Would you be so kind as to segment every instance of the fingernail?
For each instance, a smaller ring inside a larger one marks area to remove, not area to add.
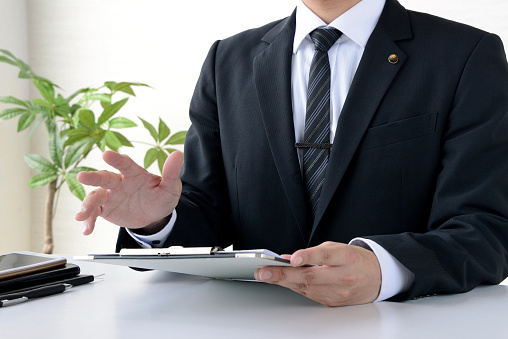
[[[80,213],[85,211],[85,207],[82,205],[80,208],[79,212],[77,213]]]
[[[270,280],[272,276],[272,275],[271,271],[267,270],[266,270],[262,272],[260,276],[261,280]]]
[[[303,258],[300,256],[299,256],[295,258],[294,261],[294,265],[296,266],[300,266],[303,262]]]

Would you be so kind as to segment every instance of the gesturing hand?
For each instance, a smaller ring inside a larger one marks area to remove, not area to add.
[[[381,285],[381,275],[379,263],[374,253],[361,247],[331,242],[326,242],[318,246],[297,251],[290,256],[283,256],[290,260],[292,267],[267,267],[256,270],[255,276],[257,280],[286,287],[311,299],[328,306],[341,306],[363,304],[374,301],[378,296]],[[316,266],[302,267],[305,265],[320,265]]]
[[[96,221],[99,216],[117,225],[130,228],[141,228],[164,218],[170,214],[177,205],[181,192],[182,186],[179,176],[183,160],[181,152],[173,152],[166,161],[161,177],[150,173],[138,165],[126,155],[122,155],[111,151],[107,151],[102,155],[105,162],[118,170],[121,173],[114,173],[106,171],[88,172],[78,173],[77,180],[83,184],[100,187],[87,195],[84,200],[81,209],[76,215],[76,221],[84,221],[83,234],[88,235],[93,232]]]

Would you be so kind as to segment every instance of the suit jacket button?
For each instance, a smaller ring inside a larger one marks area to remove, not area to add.
[[[397,55],[396,54],[392,54],[388,57],[388,61],[392,64],[394,64],[398,63],[399,59]]]

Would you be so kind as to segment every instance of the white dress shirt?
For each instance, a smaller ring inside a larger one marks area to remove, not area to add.
[[[314,44],[308,34],[318,27],[330,26],[339,29],[343,34],[328,52],[330,64],[331,80],[330,88],[331,120],[330,142],[333,142],[339,116],[368,40],[378,21],[386,0],[363,0],[328,25],[323,21],[301,2],[297,5],[296,26],[293,48],[292,67],[292,102],[295,136],[297,142],[303,142],[306,110],[307,88],[310,66],[314,52]],[[373,251],[380,263],[382,280],[381,291],[376,301],[384,300],[406,290],[414,280],[414,275],[396,259],[381,246],[373,241],[361,238],[354,238],[349,244],[363,247]],[[143,248],[160,247],[169,235],[176,220],[176,211],[173,211],[172,218],[166,227],[158,233],[150,236],[142,236],[126,230]],[[302,167],[303,152],[300,148],[299,152],[300,166]]]

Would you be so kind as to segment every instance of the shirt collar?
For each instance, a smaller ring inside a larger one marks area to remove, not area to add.
[[[364,48],[378,21],[385,4],[385,0],[363,0],[333,21],[329,26],[336,28],[342,32],[344,36],[350,39],[363,48]],[[327,26],[326,23],[315,14],[300,0],[297,6],[296,21],[296,27],[293,46],[293,53],[296,53],[301,44],[308,36],[308,34],[318,27]]]

